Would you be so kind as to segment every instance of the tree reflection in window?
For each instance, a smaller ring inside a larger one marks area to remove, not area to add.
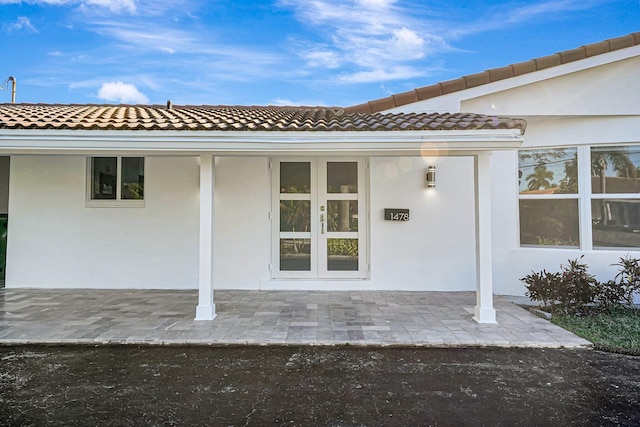
[[[520,194],[534,193],[535,194],[574,194],[578,192],[577,153],[577,148],[565,148],[561,149],[531,150],[524,150],[519,153],[519,182]]]

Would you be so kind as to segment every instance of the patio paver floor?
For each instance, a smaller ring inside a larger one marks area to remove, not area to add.
[[[292,291],[215,290],[217,317],[212,321],[193,321],[198,291],[166,290],[21,289],[0,289],[0,345],[35,344],[149,344],[179,345],[184,344],[217,345],[316,345],[443,346],[560,347],[575,348],[592,346],[589,342],[530,313],[505,297],[494,296],[498,324],[478,324],[472,318],[475,292],[346,291],[342,292]]]

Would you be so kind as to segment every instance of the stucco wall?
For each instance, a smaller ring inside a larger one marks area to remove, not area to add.
[[[198,170],[197,157],[148,157],[145,166],[145,208],[86,208],[86,158],[82,156],[14,156],[12,160],[10,195],[10,230],[8,244],[7,287],[84,287],[107,288],[197,288]]]
[[[640,84],[636,81],[640,68],[640,56],[564,75],[476,97],[467,98],[462,102],[461,111],[498,115],[527,116],[544,115],[548,116],[613,115],[621,115],[640,114],[640,105],[637,101],[640,97]]]
[[[475,259],[473,160],[469,157],[407,158],[371,158],[371,278],[377,287],[389,289],[424,290],[476,290]],[[410,208],[410,220],[406,222],[384,221],[383,216],[384,208]],[[425,184],[425,173],[427,165],[436,165],[437,183],[435,189],[426,189]]]
[[[170,288],[197,289],[198,183],[198,159],[194,157],[147,157],[145,175],[145,208],[90,208],[86,206],[86,158],[82,156],[14,156],[12,162],[10,198],[11,232],[9,236],[7,287]],[[473,163],[471,158],[387,158],[370,159],[370,233],[371,269],[370,280],[345,282],[344,289],[475,290]],[[271,261],[271,222],[269,218],[271,194],[269,160],[264,157],[221,157],[216,159],[215,288],[256,289],[270,277],[268,266]],[[383,219],[383,208],[409,208],[412,215],[409,222],[390,222]],[[425,189],[425,168],[432,164],[437,166],[438,180],[436,189]],[[297,288],[322,289],[322,282],[309,281]]]
[[[215,245],[214,252],[215,288],[258,289],[260,281],[270,277],[269,265],[271,254],[271,223],[269,219],[271,196],[270,172],[268,159],[264,157],[218,157],[216,161],[216,194]]]

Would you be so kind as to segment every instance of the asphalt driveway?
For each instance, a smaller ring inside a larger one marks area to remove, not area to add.
[[[422,425],[445,426],[451,425],[496,426],[533,425],[547,426],[640,425],[640,358],[586,350],[466,348],[437,349],[411,348],[295,347],[191,347],[79,346],[57,347],[26,346],[22,347],[0,347],[0,425],[132,425],[234,425],[395,426]]]

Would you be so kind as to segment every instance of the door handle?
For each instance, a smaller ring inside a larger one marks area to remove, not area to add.
[[[320,216],[321,228],[321,234],[325,234],[325,214],[321,214]]]

